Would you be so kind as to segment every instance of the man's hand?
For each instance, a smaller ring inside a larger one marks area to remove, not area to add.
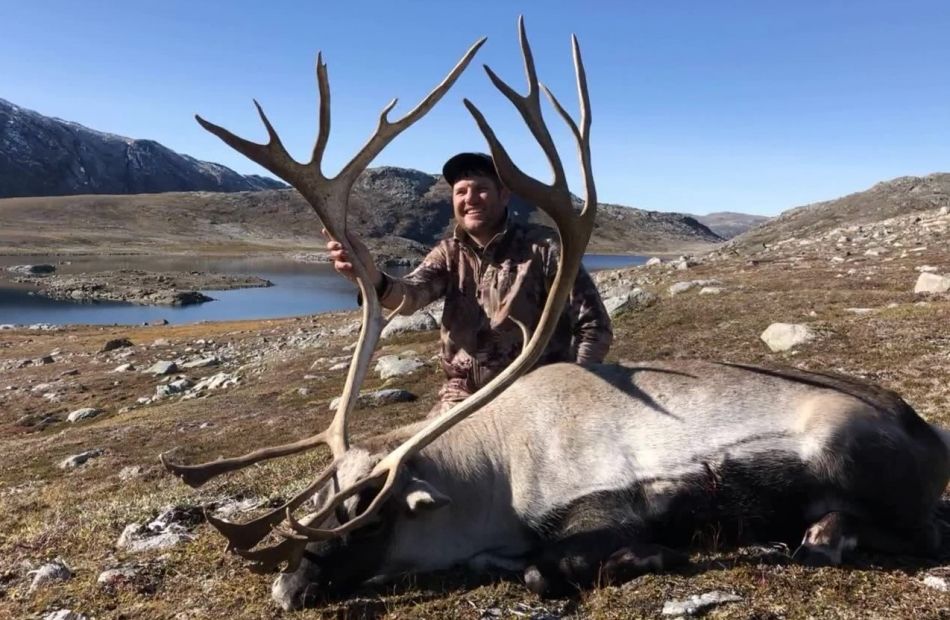
[[[356,275],[349,257],[342,244],[331,237],[325,228],[321,231],[327,239],[326,246],[335,270],[348,279],[355,281]],[[350,244],[360,261],[365,265],[371,281],[371,285],[378,288],[382,282],[382,275],[376,266],[373,257],[356,234],[347,234]]]

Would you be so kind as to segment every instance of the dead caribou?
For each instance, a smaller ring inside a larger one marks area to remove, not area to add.
[[[544,209],[554,219],[562,239],[561,267],[537,325],[523,325],[526,343],[521,356],[503,373],[471,398],[438,418],[403,427],[350,448],[345,425],[386,318],[362,265],[354,264],[364,301],[363,326],[338,409],[328,430],[308,439],[198,466],[165,465],[192,486],[252,463],[328,444],[334,461],[308,488],[275,511],[244,524],[208,519],[256,571],[284,570],[272,585],[273,598],[286,609],[300,607],[314,594],[339,594],[372,577],[433,570],[460,564],[522,571],[528,588],[548,596],[599,583],[614,583],[679,564],[694,533],[714,524],[747,540],[801,539],[793,557],[801,562],[839,564],[845,551],[857,547],[888,552],[931,554],[941,542],[934,511],[950,475],[949,435],[921,419],[898,395],[882,388],[839,376],[699,361],[663,361],[601,366],[551,365],[529,372],[543,350],[570,289],[593,226],[596,198],[590,163],[590,109],[585,74],[575,39],[574,52],[581,111],[579,127],[550,93],[546,93],[577,139],[586,194],[583,210],[575,213],[560,160],[541,115],[538,81],[523,25],[519,24],[529,92],[521,97],[488,69],[489,77],[517,108],[551,163],[555,182],[547,186],[519,171],[475,105],[465,102],[489,144],[501,179],[515,192]],[[199,118],[202,125],[297,188],[310,202],[333,237],[346,244],[346,205],[351,183],[388,141],[427,111],[459,75],[482,42],[472,48],[441,85],[401,121],[389,123],[384,109],[377,132],[337,178],[326,179],[319,168],[329,129],[329,89],[325,65],[319,59],[320,127],[312,161],[304,166],[291,159],[261,111],[271,141],[257,146]],[[298,522],[293,513],[314,496],[317,511]],[[283,536],[279,543],[255,549],[273,530]]]

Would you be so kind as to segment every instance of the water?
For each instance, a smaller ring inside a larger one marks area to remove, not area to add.
[[[183,307],[147,306],[116,302],[80,302],[51,299],[35,293],[28,286],[0,284],[0,324],[140,324],[164,319],[173,324],[228,320],[278,318],[357,308],[355,286],[336,274],[329,264],[302,263],[279,259],[252,258],[142,257],[69,257],[69,264],[62,264],[63,257],[39,256],[0,257],[0,270],[9,265],[48,263],[57,265],[57,271],[64,274],[122,269],[137,269],[149,271],[198,271],[259,276],[273,282],[273,287],[203,292],[216,301]],[[646,257],[615,255],[586,255],[584,261],[585,267],[591,271],[645,263]]]

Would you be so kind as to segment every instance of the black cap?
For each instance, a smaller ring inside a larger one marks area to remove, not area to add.
[[[467,173],[481,173],[494,179],[497,179],[497,173],[492,159],[489,155],[482,153],[459,153],[448,160],[444,165],[442,171],[443,176],[450,186],[454,184]]]

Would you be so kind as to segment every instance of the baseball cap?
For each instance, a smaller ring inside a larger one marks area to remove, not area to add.
[[[442,171],[443,176],[449,185],[453,185],[466,173],[478,172],[490,177],[497,179],[497,174],[493,160],[489,155],[482,153],[467,152],[465,153],[460,153],[450,158],[444,165]]]

